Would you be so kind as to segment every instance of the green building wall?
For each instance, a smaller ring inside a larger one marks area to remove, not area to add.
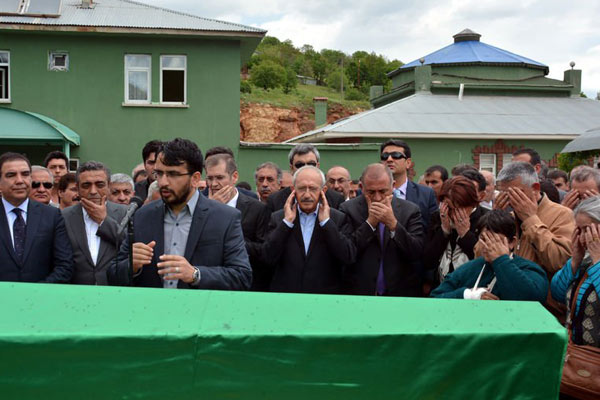
[[[104,34],[10,33],[3,31],[0,35],[0,50],[10,50],[11,103],[0,105],[46,115],[68,126],[81,136],[81,147],[72,147],[71,156],[83,162],[91,159],[103,161],[115,172],[131,172],[132,167],[141,162],[141,149],[146,142],[153,139],[167,140],[177,137],[185,137],[194,140],[203,150],[216,145],[224,145],[237,149],[239,141],[239,92],[240,42],[234,40],[204,39],[180,37],[117,36]],[[159,103],[160,54],[187,55],[187,108],[159,107],[124,107],[124,58],[125,53],[152,54],[152,103]],[[48,71],[49,51],[67,51],[69,55],[69,72]],[[59,148],[55,146],[35,147],[14,146],[9,149],[28,153],[35,164],[41,162],[45,152]]]

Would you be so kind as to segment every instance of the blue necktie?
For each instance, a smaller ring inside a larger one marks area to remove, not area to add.
[[[383,271],[384,255],[384,232],[385,226],[383,223],[379,223],[378,226],[379,240],[380,238],[381,254],[380,265],[378,273],[377,282],[377,294],[382,296],[385,291],[384,270]]]
[[[16,220],[14,221],[13,228],[14,244],[14,248],[17,258],[21,263],[23,260],[23,256],[25,243],[26,233],[26,225],[24,219],[22,215],[22,209],[16,208],[12,210],[17,216]]]

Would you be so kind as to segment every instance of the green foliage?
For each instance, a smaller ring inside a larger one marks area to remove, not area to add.
[[[286,70],[280,65],[268,60],[259,63],[252,68],[250,80],[252,84],[265,90],[273,89],[283,85],[286,79]]]
[[[247,80],[241,80],[240,83],[240,92],[243,93],[251,93],[252,91],[252,87],[249,81]]]
[[[347,100],[354,101],[365,101],[369,98],[367,96],[359,90],[355,88],[350,88],[345,91],[345,97]]]
[[[334,70],[328,74],[326,81],[328,87],[333,89],[337,91],[341,91],[342,77],[341,68],[337,68],[339,69]],[[343,77],[344,90],[348,89],[348,82],[349,84],[348,78],[346,74],[344,74]]]
[[[298,80],[296,74],[296,72],[291,68],[289,68],[285,70],[285,79],[282,86],[283,86],[283,91],[285,94],[289,94],[292,90],[296,88],[298,84]]]
[[[560,153],[558,156],[558,168],[568,173],[572,170],[575,166],[583,164],[588,165],[588,158],[594,157],[600,155],[600,150],[592,150],[594,151],[589,151],[566,153]]]

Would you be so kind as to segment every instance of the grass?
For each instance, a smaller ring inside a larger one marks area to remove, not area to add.
[[[295,107],[304,108],[313,106],[313,97],[327,97],[330,103],[336,103],[350,109],[369,109],[371,104],[367,101],[358,101],[342,100],[340,93],[330,88],[321,86],[299,84],[296,89],[292,90],[289,94],[284,94],[281,88],[273,89],[266,91],[263,89],[252,86],[252,93],[240,93],[242,101],[246,103],[265,103],[280,107],[287,108]]]

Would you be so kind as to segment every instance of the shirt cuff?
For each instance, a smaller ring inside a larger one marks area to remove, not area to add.
[[[285,219],[283,219],[283,223],[290,228],[290,229],[294,227],[294,224],[289,222]]]
[[[330,219],[331,218],[327,218],[326,220],[319,223],[322,228]]]
[[[377,229],[375,228],[370,224],[368,220],[365,220],[365,221],[372,230],[373,232]]]

